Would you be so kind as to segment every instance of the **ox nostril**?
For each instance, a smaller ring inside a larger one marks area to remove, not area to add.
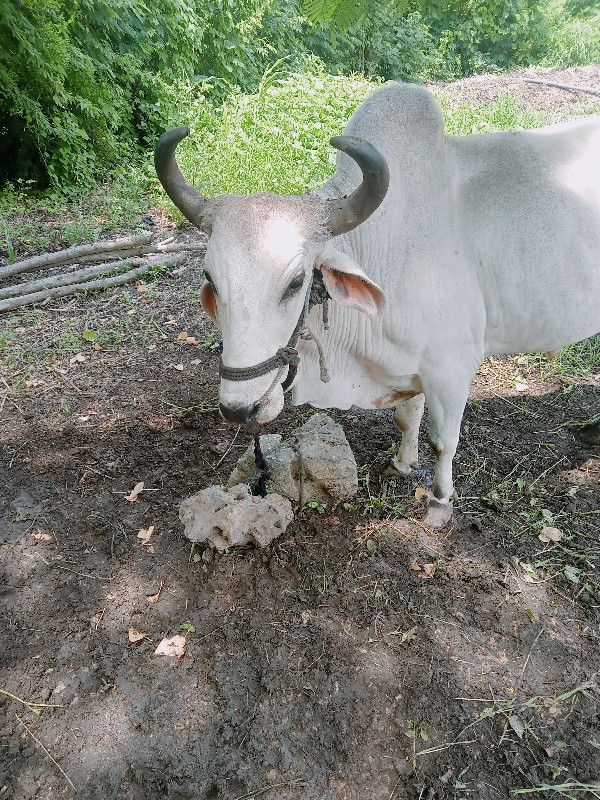
[[[258,403],[251,406],[244,406],[238,405],[234,406],[230,406],[219,403],[219,410],[222,417],[229,422],[239,424],[246,424],[255,421],[259,407]]]

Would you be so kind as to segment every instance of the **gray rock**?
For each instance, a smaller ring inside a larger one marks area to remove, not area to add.
[[[299,495],[297,481],[297,460],[293,447],[282,442],[282,436],[278,434],[269,434],[260,437],[261,449],[268,463],[271,476],[269,487],[272,491],[286,497],[296,506],[299,502]],[[248,483],[254,474],[255,469],[254,447],[252,443],[238,461],[228,481],[228,486],[232,487],[240,483]]]
[[[335,505],[356,495],[358,487],[357,467],[355,459],[341,426],[324,413],[316,413],[310,417],[306,423],[295,431],[301,462],[298,470],[302,478],[302,499],[304,504],[312,499]]]
[[[309,418],[307,422],[293,433],[289,442],[284,442],[279,434],[261,436],[261,447],[268,463],[271,474],[269,488],[291,500],[293,504],[302,506],[312,500],[332,506],[355,496],[358,488],[357,469],[354,457],[341,426],[324,413],[316,413]],[[229,486],[247,482],[252,478],[255,468],[253,445],[250,445],[238,462],[228,482]]]
[[[216,486],[209,487],[182,502],[179,515],[185,527],[184,535],[193,542],[205,542],[220,551],[234,545],[254,543],[260,547],[264,547],[283,533],[293,518],[292,504],[289,500],[276,493],[269,494],[264,498],[251,496],[246,485],[239,484],[226,489]]]

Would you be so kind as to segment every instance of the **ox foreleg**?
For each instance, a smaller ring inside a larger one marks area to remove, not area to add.
[[[425,400],[424,394],[420,393],[415,396],[402,401],[395,406],[394,421],[396,426],[401,433],[401,440],[396,453],[390,464],[388,474],[407,477],[418,464],[418,445],[420,425],[424,410]]]
[[[442,376],[438,374],[435,378],[434,385],[430,387],[425,386],[426,402],[429,414],[429,443],[435,453],[435,472],[429,499],[429,508],[424,522],[433,527],[439,527],[449,522],[452,516],[454,491],[452,471],[452,465],[459,439],[461,422],[471,383],[472,376],[446,375],[447,380],[441,380]]]

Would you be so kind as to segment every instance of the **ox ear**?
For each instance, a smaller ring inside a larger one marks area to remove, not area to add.
[[[322,270],[324,283],[331,298],[337,303],[354,308],[373,317],[379,312],[385,300],[385,295],[383,291],[378,285],[371,281],[352,259],[329,244],[323,251],[315,263],[315,268]]]
[[[215,290],[209,281],[205,281],[200,292],[200,300],[202,307],[207,314],[212,318],[214,322],[218,324],[218,320]]]

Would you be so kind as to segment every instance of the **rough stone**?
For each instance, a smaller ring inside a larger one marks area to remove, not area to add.
[[[183,501],[180,507],[179,516],[185,527],[184,535],[193,542],[206,542],[221,552],[234,545],[254,543],[263,548],[283,533],[293,518],[292,504],[289,500],[276,493],[271,493],[263,498],[250,495],[248,487],[242,483],[225,489],[217,486],[210,487]]]
[[[289,499],[295,505],[303,505],[312,500],[333,506],[356,495],[358,484],[356,462],[341,426],[324,413],[316,413],[285,442],[279,434],[272,434],[261,437],[261,447],[269,465],[271,475],[270,488]],[[253,445],[250,445],[238,462],[228,482],[229,486],[248,482],[254,474],[255,467]]]
[[[341,426],[324,413],[318,413],[311,416],[305,424],[294,432],[298,443],[298,450],[301,455],[301,464],[298,471],[303,473],[302,498],[304,503],[311,499],[321,500],[335,505],[356,495],[358,487],[357,467],[355,459]]]
[[[269,434],[260,437],[261,448],[267,460],[271,477],[268,487],[275,492],[287,498],[296,506],[299,502],[299,494],[297,480],[297,457],[292,446],[283,443],[281,434]],[[248,483],[254,474],[255,469],[254,448],[252,443],[238,461],[228,481],[228,487],[241,483]]]

